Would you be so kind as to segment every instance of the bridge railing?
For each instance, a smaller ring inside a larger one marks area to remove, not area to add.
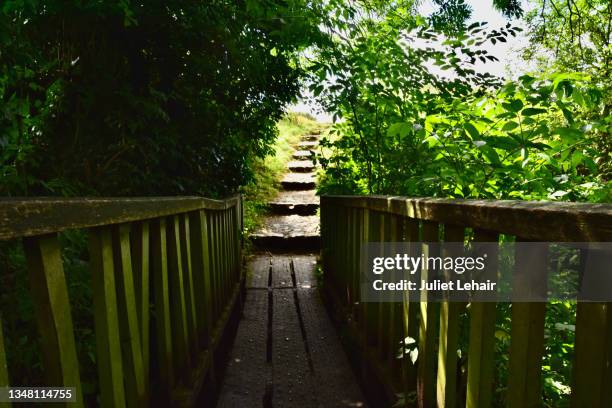
[[[99,402],[105,407],[138,406],[188,406],[193,403],[205,380],[213,377],[216,351],[231,313],[242,299],[241,236],[242,222],[241,197],[237,196],[226,200],[214,200],[197,197],[164,198],[26,199],[7,199],[0,201],[0,240],[22,240],[30,280],[31,296],[38,327],[46,386],[68,386],[76,388],[76,403],[66,405],[83,406],[82,385],[69,299],[58,233],[71,229],[87,230],[96,348],[96,361],[100,391]],[[11,386],[11,372],[7,367],[3,336],[0,329],[0,386]]]
[[[359,359],[366,384],[377,384],[378,392],[391,400],[399,393],[415,396],[418,407],[491,407],[495,374],[498,369],[494,361],[496,317],[496,302],[473,302],[469,305],[457,302],[416,302],[376,303],[360,302],[359,282],[359,265],[363,242],[464,242],[468,235],[475,241],[498,242],[500,235],[520,240],[550,242],[604,242],[612,240],[612,205],[480,200],[420,199],[377,196],[322,196],[321,201],[321,222],[323,275],[326,298],[343,314],[339,317],[347,323],[348,338]],[[612,402],[612,307],[610,303],[578,302],[577,307],[571,397],[572,407],[610,407]],[[546,303],[515,303],[511,305],[510,347],[507,355],[508,383],[494,386],[507,387],[506,402],[508,407],[533,407],[542,405],[542,361],[544,353]],[[414,365],[407,356],[398,360],[398,351],[406,338],[416,339],[418,356]],[[467,334],[467,374],[458,369],[458,345],[461,330]],[[531,266],[542,280],[548,278],[545,258]],[[468,314],[467,327],[460,327],[461,313]],[[499,266],[495,264],[491,273],[495,275]],[[515,259],[517,269],[521,260]]]

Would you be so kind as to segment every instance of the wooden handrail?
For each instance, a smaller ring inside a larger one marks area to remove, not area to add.
[[[71,306],[64,272],[59,233],[71,229],[86,230],[89,242],[88,261],[91,278],[96,344],[96,359],[100,394],[89,398],[100,399],[102,407],[147,406],[153,402],[161,406],[193,406],[205,382],[215,378],[215,362],[218,358],[228,323],[241,307],[244,282],[241,251],[242,211],[241,196],[235,196],[225,200],[215,200],[199,197],[31,199],[0,199],[0,240],[22,240],[30,282],[32,302],[40,335],[41,353],[47,385],[76,387],[76,403],[69,406],[84,406],[87,402],[81,388],[81,369],[77,357]],[[5,337],[12,334],[0,332],[0,386],[10,386],[10,368],[6,370]],[[155,354],[149,347],[155,343]]]
[[[408,407],[409,396],[414,393],[417,407],[492,407],[495,372],[496,302],[471,302],[469,309],[465,303],[448,301],[437,303],[428,301],[427,292],[404,294],[404,302],[362,302],[360,264],[365,244],[373,242],[461,242],[468,240],[497,243],[502,235],[520,241],[565,242],[607,242],[612,240],[612,205],[500,200],[465,200],[384,196],[321,196],[321,232],[323,273],[325,297],[346,327],[351,350],[357,350],[356,359],[364,366],[358,371],[369,375],[363,379],[366,384],[376,383],[391,404],[399,393],[404,393]],[[612,389],[608,385],[612,372],[612,303],[577,302],[571,404],[576,407],[609,407],[612,402]],[[546,303],[515,302],[512,306],[506,403],[508,407],[533,407],[542,405],[542,360],[544,353]],[[545,288],[549,273],[548,250],[535,256],[517,251],[512,268],[513,279],[519,279],[527,264],[534,283]],[[604,264],[612,259],[605,246],[596,246],[579,252],[581,266],[586,259]],[[493,281],[499,279],[500,260],[491,252],[484,276]],[[406,355],[399,361],[395,356],[404,352],[402,344],[409,338],[419,351],[415,366]],[[467,363],[460,368],[457,353],[461,331],[468,333],[467,351]],[[469,314],[469,321],[460,318],[461,313]]]
[[[430,198],[412,198],[397,196],[337,196],[330,195],[321,197],[322,206],[326,203],[336,206],[367,209],[402,216],[419,220],[424,220],[494,231],[501,233],[520,236],[527,239],[556,242],[604,242],[612,239],[612,204],[569,203],[565,202],[505,200],[473,200]]]
[[[63,231],[69,229],[87,228],[104,225],[110,225],[143,220],[203,209],[214,210],[222,210],[232,208],[240,203],[240,195],[223,200],[218,200],[199,197],[151,197],[129,198],[57,198],[47,197],[25,198],[10,198],[0,199],[0,241],[10,239]]]

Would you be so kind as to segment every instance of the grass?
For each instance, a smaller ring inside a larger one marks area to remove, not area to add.
[[[291,160],[292,154],[301,137],[314,131],[322,131],[327,125],[318,122],[312,117],[306,114],[296,113],[289,113],[277,124],[279,135],[274,146],[274,153],[256,162],[253,169],[254,173],[254,181],[243,187],[244,201],[244,232],[247,236],[260,225],[266,213],[267,203],[277,195],[281,187],[280,182],[283,176],[287,171],[287,164]]]

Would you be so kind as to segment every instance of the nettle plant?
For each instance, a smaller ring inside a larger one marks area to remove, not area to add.
[[[388,14],[384,20],[364,19],[359,24],[347,25],[338,37],[334,48],[321,50],[318,61],[314,66],[312,91],[335,116],[336,122],[319,158],[324,169],[320,191],[332,193],[367,193],[478,198],[560,199],[601,201],[609,200],[609,185],[598,175],[599,157],[593,146],[610,128],[610,118],[601,118],[601,94],[590,82],[588,77],[576,74],[558,74],[539,79],[526,75],[513,82],[503,85],[499,78],[478,71],[476,65],[496,60],[484,47],[485,43],[503,42],[520,30],[509,25],[498,30],[487,30],[484,23],[471,24],[463,33],[451,37],[434,31],[421,19],[397,12]]]

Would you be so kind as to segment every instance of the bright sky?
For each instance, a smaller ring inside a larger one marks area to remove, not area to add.
[[[518,50],[522,47],[526,45],[527,41],[524,35],[525,31],[517,34],[517,37],[508,36],[506,44],[498,42],[494,45],[488,42],[484,48],[492,55],[496,56],[500,62],[489,62],[485,64],[477,64],[475,68],[477,71],[490,73],[502,77],[517,76],[529,69],[518,55]],[[504,16],[492,7],[492,0],[465,0],[472,8],[472,16],[467,25],[477,21],[480,22],[484,21],[488,23],[487,29],[499,28],[506,25],[508,22]],[[291,106],[289,111],[304,112],[310,113],[320,121],[331,121],[331,116],[325,112],[320,112],[320,108],[307,105],[304,101],[300,102]],[[431,14],[436,8],[431,0],[426,0],[420,7],[420,12],[425,15]],[[511,24],[524,28],[522,22],[514,20]],[[524,10],[527,6],[527,0],[522,0]]]

